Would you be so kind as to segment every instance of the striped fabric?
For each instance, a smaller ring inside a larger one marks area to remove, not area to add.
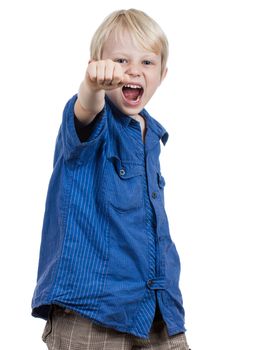
[[[37,283],[32,302],[32,315],[47,319],[52,303],[74,311],[100,325],[143,338],[148,338],[153,320],[157,302],[170,336],[184,331],[184,312],[179,284],[180,270],[180,261],[175,245],[171,240],[168,222],[164,206],[164,190],[165,180],[161,174],[159,161],[160,147],[160,139],[165,144],[169,135],[162,126],[144,110],[140,114],[145,118],[147,131],[144,144],[142,140],[140,126],[134,119],[122,114],[107,97],[104,109],[96,118],[93,129],[85,143],[80,141],[74,123],[74,104],[77,98],[75,94],[65,106],[62,122],[57,139],[54,157],[54,165],[47,196],[42,235]]]
[[[142,159],[142,164],[144,164],[145,171],[143,177],[142,176],[143,184],[144,201],[145,209],[145,217],[146,223],[144,236],[148,239],[149,254],[149,258],[150,276],[155,279],[156,271],[156,257],[155,226],[155,215],[150,202],[147,184],[147,177],[146,168],[144,163],[145,159],[145,152],[144,145],[142,141],[140,124],[136,121],[132,119],[130,123],[130,128],[126,129],[127,133],[127,138],[132,137],[135,143],[136,147],[138,153]],[[136,331],[140,334],[144,328],[144,324],[151,324],[153,317],[153,310],[155,310],[155,299],[151,296],[151,291],[147,290],[146,300],[142,307],[144,310],[142,314],[143,316],[140,321],[140,325]]]

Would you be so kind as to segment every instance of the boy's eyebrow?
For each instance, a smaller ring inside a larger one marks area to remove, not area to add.
[[[149,57],[154,58],[158,58],[160,55],[161,54],[157,54],[153,52],[145,52],[147,53],[142,53],[141,57],[144,58]],[[131,56],[127,53],[120,51],[115,51],[117,52],[113,52],[112,51],[111,56],[124,56],[128,57]]]

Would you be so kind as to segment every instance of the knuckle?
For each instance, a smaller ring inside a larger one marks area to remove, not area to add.
[[[98,63],[98,65],[102,67],[105,66],[105,61],[103,60],[99,60]]]
[[[105,76],[105,81],[108,82],[112,81],[112,77],[113,79],[112,75],[108,74]]]
[[[89,77],[87,78],[94,82],[96,79],[96,75],[92,73],[90,73],[88,72],[87,76]]]
[[[105,74],[104,76],[103,72],[99,72],[97,75],[97,81],[101,83],[104,82],[105,78]]]

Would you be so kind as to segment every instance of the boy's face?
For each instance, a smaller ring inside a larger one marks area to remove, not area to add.
[[[106,91],[106,94],[121,112],[127,115],[133,116],[138,115],[153,95],[160,84],[166,75],[167,69],[164,72],[162,77],[161,74],[161,56],[141,48],[139,46],[135,45],[130,35],[126,30],[122,35],[122,40],[116,41],[112,32],[109,37],[104,46],[101,60],[110,59],[121,64],[124,73],[130,76],[129,83],[122,87],[112,90]]]

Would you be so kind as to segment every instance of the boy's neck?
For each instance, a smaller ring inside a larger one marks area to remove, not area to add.
[[[145,142],[146,126],[146,122],[144,117],[139,114],[131,116],[130,117],[140,123],[141,132],[143,144]]]
[[[139,122],[142,120],[142,116],[139,115],[141,114],[137,114],[137,115],[130,116],[131,118]]]

